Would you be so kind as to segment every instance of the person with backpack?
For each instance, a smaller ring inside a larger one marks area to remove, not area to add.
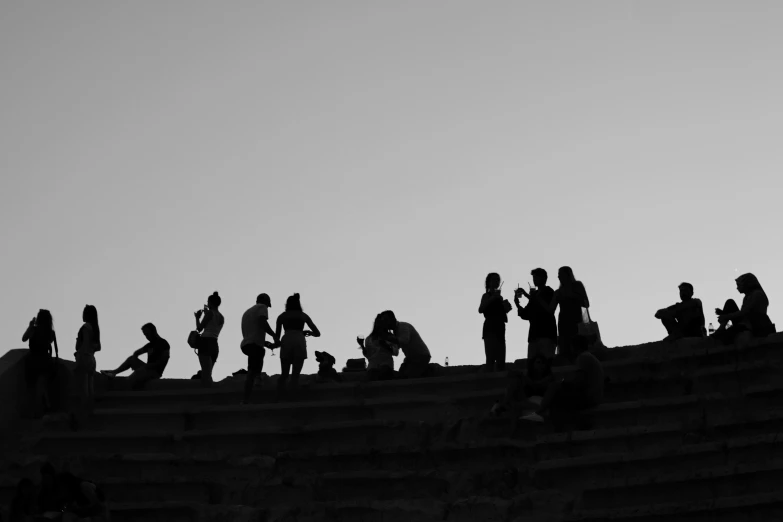
[[[197,346],[198,356],[201,368],[201,379],[203,387],[210,387],[213,383],[212,372],[219,353],[218,337],[224,325],[224,318],[219,309],[222,301],[217,291],[208,297],[207,303],[202,309],[194,313],[196,321],[196,330],[200,335]]]

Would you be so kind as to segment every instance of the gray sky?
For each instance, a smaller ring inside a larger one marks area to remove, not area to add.
[[[71,359],[84,303],[98,307],[104,350],[97,355],[99,369],[113,367],[144,342],[139,326],[152,320],[173,346],[168,376],[191,376],[199,365],[185,342],[195,312],[215,289],[221,293],[226,321],[215,372],[218,379],[247,365],[239,349],[241,314],[262,290],[272,295],[272,320],[295,291],[324,336],[309,341],[305,373],[316,371],[313,350],[329,350],[342,366],[347,357],[360,357],[353,338],[369,331],[375,314],[387,308],[417,327],[439,363],[483,363],[482,318],[477,312],[486,272],[501,272],[506,297],[537,265],[545,268],[555,289],[557,267],[569,264],[586,287],[608,346],[644,343],[666,335],[653,316],[656,309],[677,301],[680,281],[691,281],[711,321],[714,307],[737,295],[733,279],[747,270],[756,273],[771,299],[770,315],[777,323],[783,286],[778,278],[780,206],[778,200],[783,79],[783,4],[776,2],[257,2],[171,2],[4,2],[0,8],[0,214],[0,240],[4,246],[1,315],[4,346],[17,348],[27,323],[41,307],[52,310],[62,353]],[[509,360],[526,356],[527,323],[511,315],[507,332]],[[279,373],[279,357],[266,357],[265,372]]]

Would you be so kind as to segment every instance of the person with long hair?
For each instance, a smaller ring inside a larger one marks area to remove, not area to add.
[[[393,357],[399,354],[399,347],[393,343],[393,336],[391,332],[387,327],[388,325],[383,314],[378,314],[375,319],[371,333],[366,338],[363,344],[358,340],[365,356],[368,360],[367,375],[368,380],[389,380],[394,378],[394,362]]]
[[[100,351],[101,349],[100,329],[98,321],[98,316],[96,307],[88,304],[84,308],[82,316],[84,323],[78,333],[76,342],[75,365],[75,371],[80,382],[79,388],[82,396],[89,402],[94,398],[94,377],[96,370],[96,365],[95,352]]]
[[[201,377],[202,385],[209,388],[213,383],[212,372],[219,353],[218,337],[224,325],[224,318],[219,309],[222,301],[217,291],[208,297],[207,303],[202,309],[194,313],[196,321],[196,331],[201,334],[198,347],[198,356],[201,368]]]
[[[768,298],[755,275],[747,272],[736,279],[737,291],[745,295],[740,309],[733,299],[728,299],[722,309],[716,307],[715,312],[718,316],[719,328],[713,335],[724,343],[731,343],[739,336],[748,337],[763,338],[775,332],[775,328],[770,319],[767,312],[769,304]],[[728,327],[730,321],[732,326]]]
[[[507,314],[512,308],[510,303],[501,296],[501,276],[497,273],[489,273],[485,279],[485,292],[482,296],[477,313],[483,314],[485,318],[482,333],[482,338],[484,342],[486,361],[486,372],[504,371],[506,356],[505,325],[508,321]]]
[[[307,349],[306,336],[320,337],[320,332],[308,314],[304,313],[302,308],[299,294],[295,293],[287,299],[284,312],[277,317],[274,339],[280,339],[280,352],[281,372],[277,384],[277,400],[281,400],[285,394],[286,384],[290,372],[292,388],[298,386],[298,379],[307,356]],[[281,339],[281,330],[286,331]],[[304,329],[305,324],[309,327],[309,331]]]
[[[589,308],[590,304],[583,282],[577,281],[571,268],[567,266],[559,268],[558,275],[560,285],[548,306],[553,314],[559,305],[558,326],[558,353],[568,361],[572,363],[576,356],[573,349],[573,344],[578,334],[578,327],[582,320],[582,308]]]
[[[31,320],[22,338],[22,342],[28,342],[29,351],[25,359],[25,376],[28,389],[33,402],[34,413],[37,417],[41,407],[46,411],[51,410],[51,403],[48,393],[48,383],[56,370],[52,356],[52,342],[54,346],[55,356],[59,359],[59,351],[51,313],[47,310],[41,308],[35,318]]]

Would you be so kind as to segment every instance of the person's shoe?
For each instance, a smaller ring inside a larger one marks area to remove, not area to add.
[[[537,413],[533,412],[534,413],[527,414],[520,417],[520,420],[524,420],[526,421],[542,423],[544,422],[544,418],[542,416]]]

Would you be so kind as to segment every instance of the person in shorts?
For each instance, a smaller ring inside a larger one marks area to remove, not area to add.
[[[267,346],[266,335],[269,334],[274,339],[274,345],[278,344],[278,340],[268,321],[268,310],[271,306],[271,300],[268,294],[262,293],[257,296],[256,304],[245,311],[241,319],[242,340],[240,345],[241,351],[248,357],[248,372],[246,376],[242,404],[249,403],[255,380],[261,376]]]
[[[200,337],[198,347],[198,356],[201,368],[201,373],[202,385],[209,388],[213,383],[212,372],[219,353],[218,337],[224,325],[224,318],[219,309],[222,301],[217,291],[212,294],[208,297],[207,304],[203,309],[194,313],[196,321],[196,331],[200,333]]]

